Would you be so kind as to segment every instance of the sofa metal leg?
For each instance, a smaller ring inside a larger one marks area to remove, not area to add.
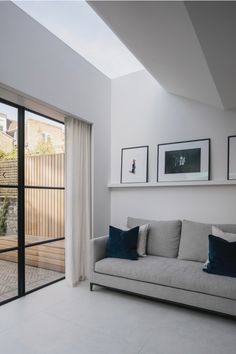
[[[93,283],[90,283],[90,291],[93,291]]]

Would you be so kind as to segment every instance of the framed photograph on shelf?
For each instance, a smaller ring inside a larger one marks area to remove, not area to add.
[[[186,181],[205,181],[210,179],[210,139],[201,139],[197,140],[160,144],[158,145],[157,158],[157,182]]]
[[[227,175],[227,179],[230,180],[236,180],[236,136],[228,136],[228,156]]]
[[[136,147],[122,148],[121,151],[121,178],[120,183],[144,183],[148,182],[148,146],[140,146]]]

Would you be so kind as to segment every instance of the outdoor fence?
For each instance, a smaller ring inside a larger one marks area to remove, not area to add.
[[[64,190],[60,189],[51,189],[42,187],[64,187],[64,153],[59,154],[41,155],[26,156],[25,161],[25,185],[33,188],[25,188],[25,231],[26,235],[35,236],[46,238],[56,238],[64,236]],[[0,184],[17,184],[17,160],[2,160],[0,163]],[[11,234],[14,222],[13,221],[14,218],[13,211],[15,211],[15,225],[17,225],[17,208],[12,206],[14,202],[17,207],[17,189],[8,188],[2,188],[0,192],[0,207],[6,198],[10,200],[11,204],[11,216],[10,223],[7,228],[7,234]],[[8,222],[7,217],[5,222]]]

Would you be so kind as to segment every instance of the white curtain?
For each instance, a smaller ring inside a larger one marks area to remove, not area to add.
[[[66,156],[65,161],[65,173],[66,177],[65,188],[65,236],[66,240],[65,247],[65,256],[66,278],[68,282],[71,286],[75,286],[80,281],[85,279],[88,273],[88,246],[90,237],[91,217],[91,125],[83,122],[77,119],[69,117],[65,119]]]

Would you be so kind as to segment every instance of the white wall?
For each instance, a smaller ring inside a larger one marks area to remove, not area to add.
[[[120,183],[120,151],[122,147],[149,145],[149,182],[156,182],[157,154],[157,144],[203,138],[211,138],[211,173],[212,179],[221,181],[226,179],[227,155],[227,135],[236,134],[236,112],[224,111],[166,93],[147,72],[143,71],[112,80],[112,110],[111,133],[111,183]],[[123,224],[127,216],[161,219],[185,218],[205,222],[229,222],[236,223],[236,210],[235,206],[236,196],[236,186],[202,187],[193,187],[140,188],[113,188],[111,194],[111,223],[118,225]]]
[[[110,80],[81,57],[11,2],[0,2],[0,84],[17,91],[23,96],[30,96],[61,111],[81,118],[90,122],[94,123],[94,206],[95,234],[100,235],[106,232],[110,217],[110,197],[107,188],[107,182],[109,178],[110,170]]]

